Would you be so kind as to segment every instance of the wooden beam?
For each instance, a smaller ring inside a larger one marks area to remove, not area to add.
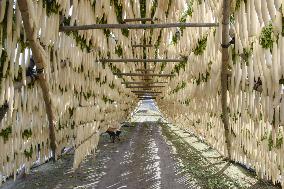
[[[140,44],[136,44],[131,46],[134,48],[143,47],[152,47],[154,46],[150,44],[146,45],[148,44],[143,45],[143,44],[138,45]]]
[[[230,19],[230,14],[231,0],[223,0],[222,21],[222,53],[221,74],[221,78],[220,76],[221,82],[221,97],[222,115],[222,119],[223,123],[225,140],[225,144],[227,148],[227,152],[228,158],[230,161],[232,159],[231,152],[231,144],[232,146],[231,139],[231,133],[229,123],[229,118],[227,94],[228,88],[228,77],[227,72],[228,74],[229,58],[229,49],[228,49],[230,41],[229,31]]]
[[[145,85],[143,86],[126,86],[126,88],[141,88],[145,89],[150,88],[162,88],[166,86],[162,86],[156,85],[157,86],[152,85],[154,86]]]
[[[136,93],[150,94],[159,94],[163,92],[157,91],[145,91],[139,90],[141,91],[130,91],[132,92],[138,94]]]
[[[114,75],[123,76],[150,76],[165,77],[171,77],[176,75],[174,74],[151,74],[137,73],[113,73]]]
[[[180,22],[182,23],[172,23],[152,24],[93,24],[89,25],[69,26],[60,26],[59,31],[62,32],[66,32],[83,30],[100,29],[148,29],[165,28],[169,28],[188,27],[217,27],[220,25],[217,23],[186,23]]]
[[[154,21],[154,19],[152,18],[128,18],[130,19],[125,19],[122,21],[126,22],[130,22],[143,21]]]
[[[149,71],[155,71],[155,69],[136,69],[136,71],[146,72]]]
[[[182,62],[186,60],[184,59],[99,59],[100,62],[105,62],[103,63],[110,62]]]
[[[28,1],[29,0],[17,0],[18,4],[21,14],[23,22],[25,32],[27,40],[32,51],[33,56],[36,66],[37,70],[41,70],[41,72],[37,74],[38,81],[42,91],[43,97],[43,99],[45,103],[46,112],[49,124],[49,140],[53,158],[54,160],[56,157],[56,145],[55,124],[55,114],[54,114],[51,96],[48,83],[46,79],[46,75],[44,71],[45,66],[46,68],[47,62],[46,57],[47,57],[46,53],[42,46],[37,38],[36,31],[34,27],[33,19],[31,14],[30,13],[34,10],[29,10]]]
[[[141,85],[146,84],[144,85],[151,84],[156,84],[169,83],[167,82],[155,82],[149,81],[151,82],[122,82],[122,84],[127,84],[125,85],[132,84],[143,84]]]
[[[139,97],[157,97],[159,95],[157,94],[148,94],[150,95],[142,94],[135,94]]]
[[[137,97],[142,98],[147,97],[145,98],[150,97],[157,97],[158,95],[159,94],[148,95],[142,94],[138,94]]]

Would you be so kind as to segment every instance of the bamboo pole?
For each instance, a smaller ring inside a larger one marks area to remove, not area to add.
[[[80,30],[102,29],[147,29],[164,28],[168,28],[187,27],[217,27],[220,25],[217,23],[186,23],[180,22],[182,23],[173,23],[153,24],[94,24],[90,25],[70,26],[61,26],[59,29],[60,32],[79,31]]]
[[[162,88],[166,86],[158,86],[160,85],[153,86],[145,85],[143,86],[128,86],[125,88],[144,88],[142,89],[151,88]]]
[[[102,62],[106,62],[104,63],[109,62],[182,62],[186,60],[184,59],[101,59],[98,61]]]
[[[228,81],[228,68],[229,56],[228,45],[230,41],[229,30],[229,24],[231,1],[229,0],[223,0],[223,8],[222,15],[223,13],[222,24],[222,56],[221,77],[221,94],[222,114],[222,119],[224,127],[225,135],[225,141],[227,149],[228,155],[229,160],[231,160],[231,135],[229,123],[228,106],[227,101]]]
[[[139,100],[155,100],[157,98],[139,98]]]
[[[130,91],[132,92],[138,94],[136,93],[150,94],[159,94],[163,92],[158,91],[147,91],[143,90],[145,91],[141,90],[139,91]]]
[[[148,94],[150,95],[144,94],[135,94],[139,97],[156,97],[160,94]]]
[[[144,44],[140,45],[139,44],[135,45],[132,45],[133,48],[144,47],[152,47],[154,46],[150,44],[146,45],[147,44],[143,45]]]
[[[114,75],[123,76],[151,76],[155,77],[153,76],[162,77],[171,77],[176,75],[174,74],[151,74],[137,73],[113,73]]]
[[[155,71],[155,69],[136,69],[136,71],[147,72],[151,71]]]
[[[122,84],[127,84],[125,85],[134,84],[146,84],[144,85],[151,84],[160,84],[169,83],[167,82],[122,82]]]
[[[142,94],[136,96],[139,98],[149,98],[147,97],[151,98],[155,97],[156,98],[158,94],[148,95],[140,95]]]
[[[129,19],[125,19],[122,21],[126,22],[130,22],[143,21],[152,21],[155,19],[151,18],[131,18]]]
[[[27,39],[32,50],[34,61],[35,59],[36,69],[40,71],[39,72],[37,76],[40,86],[42,90],[43,97],[45,104],[47,116],[49,123],[49,133],[50,145],[52,152],[53,158],[55,161],[56,155],[56,140],[54,126],[55,128],[55,122],[54,113],[52,109],[52,105],[51,96],[49,91],[48,84],[46,80],[44,71],[43,71],[46,65],[46,54],[40,43],[37,39],[37,35],[34,27],[33,19],[30,14],[29,12],[30,12],[28,8],[28,0],[18,0],[19,9],[20,9],[24,27]]]

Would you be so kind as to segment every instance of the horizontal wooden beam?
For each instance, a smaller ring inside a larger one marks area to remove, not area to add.
[[[152,18],[128,18],[130,19],[125,19],[122,21],[127,22],[143,21],[154,21],[154,19]]]
[[[113,73],[114,75],[121,76],[151,76],[155,77],[153,76],[162,77],[171,77],[176,75],[174,74],[152,74],[138,73]]]
[[[155,71],[155,69],[136,69],[136,71],[146,72],[149,71]]]
[[[184,59],[101,59],[98,61],[103,62],[182,62],[186,60]]]
[[[130,91],[137,94],[138,93],[151,94],[159,94],[163,92],[157,91],[149,91],[141,90],[139,91]]]
[[[135,94],[139,97],[154,97],[160,95],[158,94]]]
[[[144,85],[142,86],[126,86],[126,88],[141,88],[145,89],[150,88],[162,88],[166,86],[160,86],[156,85],[157,86],[152,85],[154,86]]]
[[[133,48],[144,47],[153,47],[153,45],[149,44],[147,45],[146,43],[145,45],[141,44],[140,45],[138,44],[134,45],[132,45]]]
[[[157,98],[152,97],[154,98],[139,98],[139,100],[155,100]]]
[[[142,98],[147,97],[145,98],[150,97],[157,97],[159,95],[155,94],[151,95],[140,94],[138,95],[137,96],[137,97]]]
[[[180,22],[182,23],[172,23],[152,24],[93,24],[89,25],[69,26],[60,26],[59,31],[62,32],[66,32],[82,30],[101,29],[147,29],[164,28],[168,28],[187,27],[217,27],[220,25],[217,23],[186,23]]]
[[[140,84],[144,85],[145,83],[145,85],[150,84],[156,84],[169,83],[167,82],[157,82],[159,81],[154,82],[150,81],[151,82],[122,82],[122,84],[127,84],[125,85],[132,84]]]

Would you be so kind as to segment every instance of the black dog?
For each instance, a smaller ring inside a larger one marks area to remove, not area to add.
[[[116,138],[120,141],[120,137],[119,137],[121,133],[121,131],[119,130],[115,131],[106,131],[109,135],[112,142],[113,143],[114,143]]]

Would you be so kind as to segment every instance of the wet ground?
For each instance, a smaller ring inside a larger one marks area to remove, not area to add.
[[[126,127],[122,128],[123,134],[120,141],[113,144],[107,135],[101,137],[98,148],[96,152],[96,157],[89,156],[74,173],[72,169],[73,157],[72,153],[67,155],[62,159],[54,163],[50,162],[32,170],[31,173],[24,178],[17,180],[15,183],[11,182],[5,185],[2,189],[65,189],[72,188],[119,189],[123,188],[136,189],[168,189],[199,188],[225,189],[226,188],[272,188],[262,182],[258,182],[245,187],[235,180],[229,177],[224,172],[229,167],[225,164],[224,168],[219,168],[202,156],[202,153],[184,141],[183,137],[176,135],[167,125],[154,122],[135,123],[133,127]]]

